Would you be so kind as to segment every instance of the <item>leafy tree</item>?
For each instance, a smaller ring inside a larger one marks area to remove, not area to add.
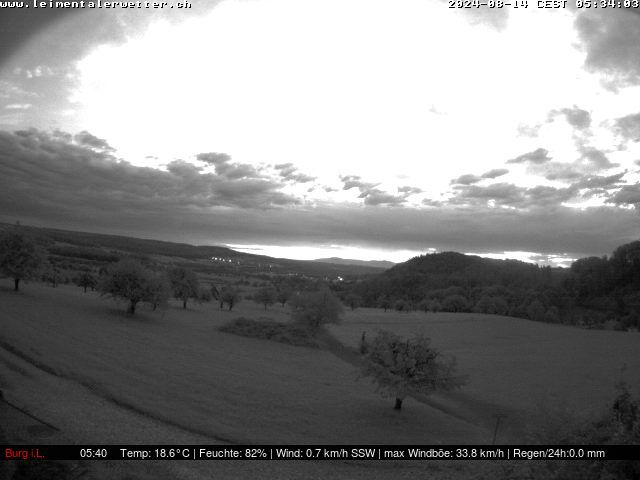
[[[34,242],[24,235],[20,233],[7,232],[0,237],[0,272],[14,279],[14,290],[19,292],[19,284],[21,280],[30,278],[38,273],[38,269],[42,261],[42,257],[38,251]]]
[[[376,303],[376,307],[384,309],[385,313],[390,307],[391,309],[391,302],[388,296],[384,295],[379,296]]]
[[[344,309],[338,298],[329,289],[324,289],[316,292],[304,292],[299,296],[297,309],[292,311],[292,316],[295,321],[303,324],[315,332],[323,325],[329,323],[339,323]]]
[[[371,343],[367,345],[367,353],[362,371],[362,377],[372,377],[382,395],[395,397],[395,409],[400,411],[403,401],[407,395],[416,394],[429,394],[439,390],[451,390],[462,386],[465,382],[463,377],[455,375],[455,361],[453,357],[446,358],[439,352],[430,346],[430,340],[422,335],[417,335],[412,339],[405,340],[389,331],[380,331]]]
[[[289,289],[282,289],[276,292],[276,300],[280,303],[282,307],[284,307],[286,303],[290,298],[293,292]]]
[[[41,279],[46,282],[51,283],[52,288],[56,288],[60,280],[60,271],[58,267],[54,264],[46,260],[41,267]]]
[[[396,311],[403,312],[407,312],[410,310],[410,306],[408,302],[403,299],[398,299],[393,302],[393,307]]]
[[[212,301],[213,295],[212,290],[209,288],[199,287],[198,292],[197,299],[199,303],[208,303]]]
[[[102,277],[98,288],[104,295],[108,295],[117,299],[124,299],[130,303],[127,310],[130,314],[134,314],[138,303],[142,301],[147,301],[154,306],[160,304],[160,297],[163,295],[161,282],[157,281],[155,275],[138,262],[126,259],[119,262],[110,267],[105,275]]]
[[[255,302],[263,305],[265,310],[266,310],[268,306],[275,304],[277,294],[274,288],[269,286],[264,286],[266,287],[262,287],[255,292],[253,299]]]
[[[191,270],[181,267],[177,267],[170,270],[169,275],[173,296],[183,302],[183,308],[187,309],[187,302],[189,298],[197,299],[199,291],[199,283],[196,274]]]
[[[220,302],[220,308],[223,308],[225,303],[228,305],[228,310],[231,311],[236,304],[240,302],[241,298],[239,290],[233,286],[225,286],[222,291],[219,298]]]
[[[151,305],[154,311],[160,306],[166,306],[172,290],[169,278],[167,276],[165,272],[148,272],[146,284],[146,289],[143,300]]]
[[[546,312],[544,306],[540,301],[536,299],[531,302],[527,309],[527,314],[529,319],[536,321],[544,321]]]
[[[469,310],[469,303],[465,297],[456,294],[448,296],[442,301],[442,310],[449,312],[464,312]]]
[[[97,285],[97,280],[94,275],[89,272],[83,272],[76,278],[76,285],[83,288],[85,293],[87,292],[87,288],[95,289]]]

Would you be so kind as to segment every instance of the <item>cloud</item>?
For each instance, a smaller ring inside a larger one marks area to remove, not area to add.
[[[410,186],[402,186],[397,189],[399,193],[408,194],[406,195],[411,195],[423,193],[423,190],[419,188]]]
[[[640,208],[640,184],[637,183],[633,185],[625,185],[617,192],[606,201],[610,203],[621,206],[635,206],[636,208]]]
[[[208,152],[210,153],[201,153],[196,156],[197,159],[205,163],[214,166],[216,174],[232,180],[246,178],[261,178],[262,176],[253,165],[238,163],[232,163],[231,158],[228,154],[222,153]]]
[[[609,76],[609,86],[614,89],[622,86],[640,83],[640,16],[630,14],[628,10],[614,9],[599,10],[591,9],[577,13],[575,25],[586,52],[585,65],[589,70],[603,73]]]
[[[307,183],[315,180],[317,178],[299,172],[297,168],[291,163],[285,163],[283,164],[276,164],[274,168],[279,171],[281,177],[287,181],[298,183]]]
[[[86,131],[83,131],[73,136],[74,139],[79,145],[106,151],[115,151],[106,141],[95,136]]]
[[[540,164],[548,162],[552,159],[548,155],[549,151],[543,148],[539,148],[535,150],[524,154],[507,161],[507,163],[514,164],[526,163],[533,164]]]
[[[204,209],[219,207],[264,208],[295,204],[298,200],[281,192],[282,183],[270,178],[251,178],[203,173],[203,168],[180,160],[169,162],[166,171],[150,168],[138,167],[117,159],[106,149],[97,150],[85,143],[94,144],[92,135],[82,134],[79,142],[72,143],[69,135],[63,132],[49,133],[31,129],[12,133],[0,131],[0,189],[4,192],[2,210],[17,212],[15,204],[20,203],[24,211],[55,217],[67,215],[86,216],[90,220],[96,210],[113,216],[113,212],[132,211],[142,216],[145,212],[154,212],[158,215],[179,215],[185,209],[195,208]]]
[[[393,195],[382,191],[377,189],[372,189],[361,194],[359,198],[364,198],[364,204],[371,206],[381,205],[396,206],[402,205],[406,200],[406,195]]]
[[[361,181],[361,177],[353,175],[342,176],[342,174],[339,178],[343,183],[343,190],[348,190],[352,188],[358,188],[362,192],[370,190],[380,184],[378,183],[370,183]]]
[[[595,168],[599,170],[612,168],[618,166],[619,164],[611,163],[605,153],[601,150],[597,149],[593,147],[581,147],[580,150],[582,155],[581,160],[586,162]]]
[[[542,126],[541,124],[531,126],[533,125],[520,124],[517,128],[518,135],[526,137],[533,138],[537,137]]]
[[[636,142],[640,141],[640,113],[636,113],[616,119],[614,123],[614,130],[626,140]]]
[[[473,185],[461,187],[456,187],[456,193],[450,202],[456,204],[478,206],[510,207],[520,209],[528,209],[534,207],[541,207],[558,206],[576,196],[578,189],[574,187],[560,188],[545,186],[538,186],[530,188],[523,187],[508,183],[496,183],[486,186]]]
[[[229,155],[225,153],[220,153],[210,152],[208,153],[201,153],[196,156],[198,160],[211,165],[215,166],[228,163],[232,159]]]
[[[498,168],[500,169],[493,169],[487,172],[480,176],[483,178],[495,179],[496,178],[504,175],[510,172],[508,171],[510,170],[502,168]]]
[[[528,188],[502,183],[487,186],[469,185],[456,188],[457,197],[450,202],[427,199],[421,209],[403,205],[404,197],[413,191],[406,187],[395,196],[374,187],[364,190],[366,207],[332,203],[303,204],[280,190],[287,185],[280,177],[232,178],[209,171],[206,165],[177,160],[169,163],[166,171],[138,166],[118,160],[110,153],[78,144],[65,132],[48,133],[32,129],[12,133],[0,131],[0,220],[71,229],[137,236],[201,244],[323,245],[338,244],[374,248],[423,251],[428,248],[466,252],[530,251],[545,255],[562,253],[575,257],[608,254],[617,246],[639,238],[640,230],[637,211],[632,208],[618,208],[637,204],[640,199],[638,184],[616,187],[622,180],[621,175],[581,177],[583,190],[603,188],[611,192],[608,206],[581,210],[564,207],[561,202],[580,191],[577,186],[558,188],[543,186]]]
[[[591,125],[591,116],[589,112],[575,106],[572,108],[566,108],[551,111],[549,116],[551,120],[559,115],[563,115],[568,123],[575,128],[579,130],[587,130]]]
[[[582,140],[577,141],[577,148],[581,156],[572,162],[563,162],[553,161],[549,155],[547,150],[543,148],[539,148],[535,150],[524,154],[507,161],[510,164],[527,164],[527,173],[533,175],[538,175],[542,176],[548,180],[573,181],[581,178],[586,175],[592,175],[600,171],[610,169],[620,164],[610,162],[605,152],[594,147],[586,146]]]
[[[572,186],[579,189],[588,188],[594,188],[607,190],[620,187],[620,182],[627,172],[626,171],[609,176],[588,176],[573,184]]]
[[[466,174],[452,180],[450,183],[453,184],[468,185],[476,183],[482,180],[482,178],[476,175],[470,174]]]

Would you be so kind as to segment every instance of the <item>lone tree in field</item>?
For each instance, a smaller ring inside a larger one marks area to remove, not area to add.
[[[255,292],[253,299],[255,302],[263,305],[266,311],[267,307],[274,304],[276,300],[276,290],[272,287],[262,287]]]
[[[183,302],[183,308],[187,309],[187,302],[189,298],[198,299],[199,289],[199,283],[196,274],[191,270],[181,267],[176,267],[171,270],[169,274],[173,296]]]
[[[372,377],[377,386],[378,391],[385,396],[395,396],[395,409],[400,411],[403,401],[407,395],[416,394],[428,394],[441,390],[446,391],[461,387],[466,381],[463,377],[455,375],[455,361],[454,357],[446,358],[438,351],[430,347],[430,340],[422,335],[417,335],[411,340],[406,340],[388,331],[380,331],[371,344],[367,346],[367,353],[362,371],[362,377]]]
[[[159,297],[163,295],[160,284],[155,281],[155,274],[144,267],[138,262],[131,260],[122,260],[109,268],[106,274],[102,277],[99,288],[103,295],[108,295],[118,299],[123,299],[129,302],[128,313],[134,314],[138,303],[143,301],[156,305],[162,302]]]
[[[42,258],[33,242],[23,234],[7,232],[0,236],[0,272],[14,279],[14,290],[19,292],[19,284],[21,280],[30,278],[37,275]]]
[[[329,289],[326,289],[315,292],[305,292],[300,294],[296,302],[296,308],[292,312],[292,316],[295,321],[304,325],[314,332],[325,324],[332,323],[336,324],[340,322],[343,311],[343,305],[335,295]]]

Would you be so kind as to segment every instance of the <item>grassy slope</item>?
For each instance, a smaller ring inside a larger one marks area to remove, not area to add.
[[[477,400],[520,409],[530,409],[539,405],[557,405],[564,402],[574,411],[586,413],[599,410],[611,402],[614,394],[614,385],[620,378],[621,368],[626,365],[624,377],[636,393],[640,393],[640,333],[586,330],[566,326],[538,323],[526,320],[491,315],[411,312],[406,314],[369,309],[359,309],[348,313],[340,326],[331,326],[331,331],[345,344],[357,346],[363,331],[367,331],[367,337],[372,338],[378,329],[387,329],[406,336],[421,332],[432,338],[432,345],[456,356],[460,371],[469,375],[471,381],[462,392]]]
[[[83,294],[81,289],[63,286],[56,289],[32,283],[19,295],[4,289],[0,290],[2,321],[0,340],[65,377],[76,379],[100,394],[196,432],[237,442],[286,443],[470,443],[487,441],[491,433],[457,420],[418,402],[408,401],[404,412],[399,415],[391,409],[391,402],[376,396],[367,382],[355,382],[356,373],[353,367],[327,352],[223,334],[216,329],[223,322],[238,315],[257,317],[265,314],[261,307],[248,302],[240,304],[237,312],[219,311],[214,304],[190,307],[186,312],[176,306],[160,312],[141,311],[133,318],[126,316],[117,305],[92,293]],[[266,313],[274,317],[283,316],[281,307],[274,307]]]

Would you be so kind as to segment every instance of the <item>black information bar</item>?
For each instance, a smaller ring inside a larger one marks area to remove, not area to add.
[[[517,445],[425,445],[421,446],[393,445],[236,445],[231,446],[215,445],[0,445],[0,460],[13,461],[76,460],[351,460],[514,460],[586,460],[591,461],[614,460],[640,460],[640,445],[572,445]]]

